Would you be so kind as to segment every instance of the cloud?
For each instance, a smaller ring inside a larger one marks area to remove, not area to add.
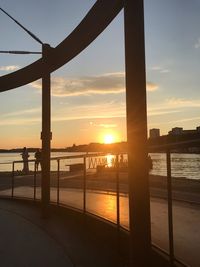
[[[20,66],[16,65],[11,65],[9,66],[0,66],[0,71],[14,71],[20,68]]]
[[[174,106],[177,107],[181,108],[182,107],[200,107],[200,100],[196,99],[198,100],[191,99],[177,98],[171,98],[166,100],[166,104],[170,107]]]
[[[159,86],[156,84],[151,82],[147,82],[146,87],[147,85],[147,91],[152,92],[158,90]]]
[[[117,94],[125,92],[125,72],[117,72],[115,73],[108,73],[100,75],[92,76],[85,76],[74,78],[57,77],[53,77],[51,81],[52,88],[52,92],[53,96],[61,97],[76,96],[84,95],[99,94],[103,95],[108,94]],[[151,82],[147,82],[147,91],[154,91],[158,89],[158,85]],[[32,83],[31,86],[38,89],[41,89],[41,81],[39,80]]]
[[[185,109],[192,108],[199,108],[200,106],[200,99],[194,99],[176,98],[168,98],[170,99],[166,99],[162,102],[162,106],[161,104],[157,104],[153,106],[149,105],[148,106],[148,116],[154,116],[165,115],[173,113],[176,113],[185,112]]]
[[[39,115],[41,112],[41,108],[31,108],[33,109],[20,110],[3,114],[0,115],[0,124],[1,126],[6,125],[32,125],[36,124],[41,123],[41,115]]]
[[[169,98],[162,101],[162,104],[157,104],[153,106],[151,105],[148,106],[148,115],[160,115],[170,113],[183,112],[183,109],[186,108],[199,108],[200,106],[200,99],[194,99],[176,98]]]
[[[126,116],[126,112],[125,103],[120,103],[116,104],[115,102],[109,102],[105,103],[100,104],[102,105],[96,104],[95,104],[76,106],[72,107],[72,106],[68,107],[58,110],[54,110],[53,113],[52,117],[52,121],[56,122],[63,121],[75,120],[90,119],[113,118],[124,117]],[[106,126],[106,124],[102,124],[101,127]]]
[[[26,119],[22,118],[5,120],[0,120],[0,126],[19,126],[24,125],[28,126],[29,125],[33,125],[37,124],[41,122],[41,118],[37,117],[35,118],[24,118]]]
[[[53,77],[51,82],[52,86],[52,94],[57,97],[70,96],[90,95],[93,94],[117,94],[121,93],[125,91],[125,88],[124,73],[120,72],[116,73],[110,73],[94,76],[86,76],[74,78],[54,77]],[[36,88],[41,88],[41,81],[37,81],[33,83],[32,82],[32,86]]]
[[[196,49],[200,48],[200,38],[198,38],[198,39],[194,46]]]
[[[111,123],[103,124],[105,123],[98,124],[91,122],[90,121],[90,125],[95,127],[106,128],[116,128],[117,126],[117,124],[109,124]]]
[[[41,112],[41,108],[33,108],[31,109],[22,110],[6,113],[7,114],[2,114],[1,117],[13,117],[22,115],[29,114],[29,115],[32,114]]]
[[[160,73],[169,73],[170,71],[171,70],[158,66],[153,66],[155,67],[151,67],[150,70],[154,71],[158,71]]]
[[[159,122],[159,125],[176,124],[175,125],[178,123],[189,122],[194,121],[198,121],[199,123],[200,117],[200,116],[195,116],[197,117],[185,118],[186,119],[171,120]],[[150,123],[151,126],[158,125],[158,123]]]
[[[178,113],[182,111],[179,110],[174,110],[168,109],[164,110],[160,109],[154,110],[148,109],[148,116],[157,116],[170,114],[174,113]]]
[[[76,120],[82,120],[89,119],[87,120],[106,118],[104,119],[111,118],[125,117],[126,112],[125,103],[122,101],[108,101],[100,104],[98,103],[93,103],[77,105],[71,105],[69,104],[65,106],[63,105],[52,109],[52,117],[51,115],[52,122],[62,122]],[[0,125],[28,125],[37,124],[41,123],[41,107],[36,107],[36,108],[20,110],[3,114],[0,114]],[[115,127],[115,124],[104,123],[95,125],[96,127],[100,127],[109,128]]]

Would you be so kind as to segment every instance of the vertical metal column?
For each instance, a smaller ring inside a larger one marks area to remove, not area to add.
[[[116,212],[117,222],[117,227],[119,231],[120,225],[120,199],[119,184],[119,156],[117,153],[116,158],[116,208],[117,214]]]
[[[149,188],[148,167],[147,156],[148,158],[147,147],[147,122],[146,97],[145,57],[144,30],[144,19],[143,0],[124,0],[125,39],[125,55],[126,77],[126,96],[127,118],[127,132],[128,150],[129,182],[129,189],[130,235],[130,266],[145,267],[151,265],[150,253],[151,249],[151,234],[150,211],[150,199]]]
[[[42,214],[44,217],[47,216],[48,204],[49,206],[50,198],[50,156],[51,144],[50,146],[51,138],[51,103],[50,80],[50,73],[48,65],[48,51],[52,48],[47,44],[43,44],[42,49],[43,61],[43,65],[42,88],[42,132],[41,136],[42,140],[42,179],[41,183],[42,203]]]
[[[15,170],[14,163],[15,165],[14,161],[12,164],[12,174],[11,187],[11,196],[13,199],[14,193],[14,174]]]
[[[36,171],[37,173],[36,168],[36,162],[34,162],[34,202],[36,199]]]
[[[84,166],[83,181],[83,212],[86,213],[86,178],[87,174],[86,163],[86,156],[83,157],[84,162]]]
[[[60,197],[60,159],[58,159],[57,162],[57,205],[59,205]]]
[[[174,261],[174,246],[173,229],[173,218],[172,201],[172,188],[171,171],[171,157],[170,150],[167,150],[166,154],[167,156],[167,184],[168,202],[168,222],[169,240],[169,246],[170,262],[170,266],[175,266],[173,265]]]

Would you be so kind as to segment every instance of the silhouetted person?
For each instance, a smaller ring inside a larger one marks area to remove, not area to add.
[[[153,169],[153,163],[150,155],[148,155],[148,163],[149,171]]]
[[[119,163],[119,167],[123,167],[124,163],[123,153],[122,155],[121,153]]]
[[[23,161],[23,170],[22,170],[26,175],[29,171],[28,160],[29,156],[28,151],[26,147],[24,147],[22,153],[21,153]]]
[[[36,161],[35,162],[36,166],[36,170],[37,172],[40,164],[40,168],[41,166],[41,150],[40,149],[36,149],[38,150],[35,152],[35,157]]]

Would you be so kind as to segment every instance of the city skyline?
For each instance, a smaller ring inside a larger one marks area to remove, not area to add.
[[[105,135],[114,135],[116,142],[126,141],[126,120],[124,68],[124,50],[123,11],[118,16],[100,36],[80,55],[52,75],[52,130],[53,134],[52,147],[66,147],[74,143],[79,144],[94,142],[104,142]],[[147,76],[147,90],[148,128],[159,128],[162,135],[175,126],[182,127],[186,129],[194,128],[200,120],[198,113],[200,105],[200,99],[198,89],[198,72],[200,52],[200,33],[198,28],[200,4],[196,1],[190,4],[185,1],[180,5],[179,1],[152,1],[144,1],[145,7],[146,70]],[[43,0],[39,6],[33,1],[20,0],[16,3],[15,1],[2,1],[1,6],[45,42],[50,43],[53,48],[66,37],[79,23],[96,1],[60,1],[59,4]],[[6,92],[1,93],[0,104],[0,123],[1,127],[0,148],[13,148],[21,146],[32,146],[39,147],[41,143],[40,137],[41,127],[41,81],[37,81],[29,85]],[[0,29],[2,38],[1,43],[1,50],[26,50],[41,51],[41,47],[18,27],[4,14],[0,12],[0,23],[5,26]],[[27,56],[5,55],[1,54],[0,75],[4,75],[20,68],[36,60],[39,56]]]

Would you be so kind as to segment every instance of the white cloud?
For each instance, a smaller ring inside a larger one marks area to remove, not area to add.
[[[101,95],[108,94],[117,94],[125,92],[125,76],[124,72],[117,72],[115,73],[108,73],[100,75],[92,76],[86,76],[74,78],[57,77],[53,77],[51,81],[52,89],[52,94],[57,97],[78,96],[82,95],[101,94]],[[158,85],[151,82],[147,82],[147,91],[154,91],[158,89]],[[31,84],[32,87],[39,89],[41,89],[41,81],[36,81]]]
[[[20,66],[16,65],[11,65],[9,66],[0,66],[0,71],[14,71],[20,68]]]
[[[160,73],[169,73],[170,71],[171,70],[158,66],[154,66],[150,68],[150,70],[159,72]]]
[[[170,107],[174,106],[175,107],[179,108],[184,107],[200,107],[200,100],[196,99],[195,100],[193,99],[176,98],[175,98],[170,98],[166,100],[166,104]]]

